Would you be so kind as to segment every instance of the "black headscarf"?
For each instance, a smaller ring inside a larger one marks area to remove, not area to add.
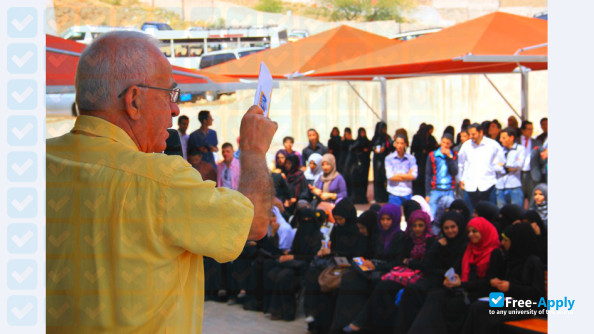
[[[504,231],[510,225],[514,222],[523,218],[524,212],[523,208],[517,205],[513,204],[506,204],[500,209],[499,216],[499,225],[501,230]]]
[[[341,147],[341,139],[340,132],[338,128],[339,127],[333,127],[332,132],[331,130],[330,138],[328,141],[328,149],[332,151],[332,152],[335,156],[339,155]],[[336,131],[337,135],[333,135]]]
[[[375,146],[377,142],[381,143],[385,141],[385,137],[388,137],[387,133],[383,133],[382,129],[385,127],[386,128],[387,128],[387,124],[385,122],[381,121],[376,124],[374,135],[372,139],[372,143],[373,142]]]
[[[523,220],[528,223],[536,223],[540,229],[540,235],[537,235],[537,254],[541,259],[544,264],[547,265],[548,257],[548,242],[547,229],[539,213],[535,210],[529,210],[524,213]]]
[[[366,134],[366,132],[365,128],[361,127],[358,130],[358,135],[356,139],[356,143],[358,147],[368,147],[372,144],[371,143]],[[364,135],[361,135],[363,131]]]
[[[504,231],[503,235],[511,240],[511,244],[510,248],[507,252],[508,256],[507,260],[510,265],[523,264],[526,259],[531,255],[535,255],[537,252],[536,236],[533,229],[529,223],[519,223],[508,226]]]
[[[449,267],[453,267],[458,272],[460,272],[461,262],[468,240],[466,236],[466,220],[463,215],[454,211],[449,211],[442,215],[439,221],[441,232],[447,240],[446,246],[441,246],[440,251],[437,256],[440,265],[445,265]],[[443,232],[443,224],[448,220],[453,221],[458,227],[458,234],[453,238],[447,238]]]
[[[373,212],[379,213],[379,212],[381,209],[381,205],[376,203],[375,203],[371,205],[369,209],[371,211],[375,211]]]
[[[463,217],[465,221],[465,225],[470,219],[470,214],[471,216],[470,210],[467,205],[463,200],[459,199],[458,199],[451,203],[451,204],[449,208],[449,211],[454,211],[460,213]]]
[[[422,210],[422,209],[421,205],[417,202],[413,200],[406,200],[403,204],[402,206],[404,215],[407,222],[409,218],[412,213],[413,212],[417,210]]]
[[[362,236],[359,232],[356,223],[357,215],[355,207],[349,199],[345,198],[338,202],[332,212],[334,217],[339,216],[345,218],[345,222],[342,226],[335,223],[330,236],[331,246],[332,252],[337,254],[340,256],[349,256],[349,257],[361,255],[366,250],[362,249],[364,240]]]
[[[295,155],[288,155],[286,158],[287,161],[291,163],[291,169],[285,168],[286,170],[287,182],[291,183],[289,184],[294,184],[298,182],[302,178],[304,178],[304,175],[300,168],[299,158]]]
[[[378,213],[371,210],[367,210],[360,215],[357,219],[357,223],[362,225],[366,227],[368,234],[367,238],[366,256],[371,256],[376,248],[376,245],[378,237],[378,228],[377,224],[378,218]]]
[[[477,215],[486,219],[497,228],[500,233],[502,231],[499,228],[499,211],[498,207],[494,204],[488,201],[480,201],[475,208],[475,211]]]
[[[358,223],[365,226],[367,230],[369,235],[376,234],[378,231],[377,220],[378,222],[378,213],[370,209],[362,213],[357,219],[357,223]]]
[[[321,246],[322,234],[320,230],[322,222],[316,216],[316,211],[306,208],[297,211],[295,219],[297,219],[299,224],[293,242],[291,249],[291,254],[306,255],[315,255]]]

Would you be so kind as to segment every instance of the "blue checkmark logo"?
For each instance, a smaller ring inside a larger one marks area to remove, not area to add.
[[[494,292],[489,294],[489,306],[492,307],[503,307],[505,299],[505,297],[503,293],[501,292]]]
[[[12,74],[34,74],[37,70],[37,47],[35,44],[27,43],[17,43],[8,45],[7,54],[8,58],[7,60],[8,72]]]
[[[37,125],[38,121],[37,117],[33,116],[10,116],[7,121],[7,141],[9,145],[14,146],[34,146],[37,142]]]
[[[8,94],[7,103],[9,109],[16,110],[34,110],[37,106],[37,82],[34,80],[26,80],[24,79],[20,80],[14,79],[16,80],[10,80],[7,85]]]

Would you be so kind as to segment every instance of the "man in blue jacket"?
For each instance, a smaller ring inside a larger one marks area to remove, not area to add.
[[[435,215],[439,199],[444,196],[449,196],[454,197],[455,182],[455,178],[458,172],[457,159],[457,153],[451,150],[453,143],[453,138],[451,134],[445,133],[442,138],[438,149],[429,153],[427,160],[425,176],[425,181],[426,195],[426,200],[429,204],[433,215]]]

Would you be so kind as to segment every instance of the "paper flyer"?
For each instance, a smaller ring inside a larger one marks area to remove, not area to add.
[[[254,105],[260,106],[264,112],[264,116],[268,116],[269,112],[273,82],[273,80],[269,70],[263,61],[260,66],[258,82],[255,96],[254,101]]]

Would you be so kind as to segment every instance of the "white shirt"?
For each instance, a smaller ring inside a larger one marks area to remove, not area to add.
[[[522,168],[522,171],[530,171],[530,166],[531,158],[530,156],[532,148],[532,142],[533,142],[532,138],[525,139],[527,138],[523,135],[519,138],[521,138],[521,144],[525,149],[526,153],[525,154],[526,157]],[[528,141],[527,145],[526,141]]]
[[[189,138],[189,134],[187,134],[183,135],[178,129],[177,131],[178,133],[180,138],[183,156],[185,160],[186,159],[187,161],[187,146]]]
[[[223,164],[223,169],[222,186],[226,188],[232,189],[231,171],[228,166],[224,163]]]
[[[524,146],[514,143],[511,149],[503,148],[506,161],[504,166],[496,165],[497,178],[498,176],[496,187],[498,189],[509,189],[521,187],[521,169],[524,164],[526,151]],[[506,172],[505,167],[518,169],[514,172]]]
[[[465,190],[470,192],[481,191],[485,191],[496,184],[497,181],[495,168],[498,163],[505,163],[505,159],[502,147],[495,141],[485,136],[478,145],[471,140],[467,140],[462,146],[458,155],[459,159],[458,163],[459,169],[460,180],[464,182]]]

